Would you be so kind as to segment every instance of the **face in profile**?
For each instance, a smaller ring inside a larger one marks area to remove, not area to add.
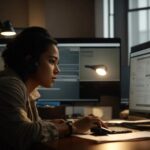
[[[48,48],[41,56],[38,63],[38,67],[36,73],[34,75],[33,79],[37,84],[42,86],[45,87],[52,87],[55,79],[56,79],[56,77],[59,72],[58,64],[59,60],[59,53],[58,49],[56,45],[50,45]]]

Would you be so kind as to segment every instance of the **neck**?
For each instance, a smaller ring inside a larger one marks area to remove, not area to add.
[[[28,93],[30,96],[30,93],[39,85],[37,83],[30,79],[28,79],[25,83],[25,84],[27,88]]]

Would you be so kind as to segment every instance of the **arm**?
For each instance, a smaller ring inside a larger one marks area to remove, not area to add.
[[[33,121],[28,117],[26,105],[27,100],[26,89],[22,82],[16,79],[12,79],[11,81],[9,80],[0,80],[0,134],[0,139],[7,143],[14,148],[23,150],[27,148],[32,144],[38,142],[46,142],[50,140],[58,139],[58,136],[62,137],[66,136],[70,134],[70,129],[68,125],[67,125],[65,121],[61,122],[54,122],[38,120],[39,121]],[[100,119],[96,117],[92,116],[88,116],[81,119],[72,124],[73,133],[82,133],[88,130],[92,127],[94,123],[101,124]]]
[[[45,121],[39,121],[33,122],[28,116],[26,107],[27,97],[26,93],[26,89],[22,82],[20,80],[16,79],[12,78],[14,79],[5,80],[7,79],[0,80],[0,134],[0,139],[1,139],[6,143],[10,144],[10,146],[14,147],[17,149],[25,149],[35,142],[45,142],[49,140],[57,139],[58,137],[58,133],[57,129],[54,125],[53,123]]]

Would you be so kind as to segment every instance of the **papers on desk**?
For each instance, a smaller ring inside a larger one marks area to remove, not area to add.
[[[116,134],[112,134],[104,136],[96,136],[88,134],[86,135],[74,135],[74,136],[82,138],[96,141],[98,143],[108,142],[123,141],[130,141],[138,139],[145,139],[149,138],[150,140],[150,131],[138,131],[136,132],[130,133]]]
[[[135,129],[143,131],[150,131],[150,119],[146,119],[144,120],[138,120],[134,121],[126,120],[111,120],[104,122],[107,124],[109,125],[107,126],[121,126],[133,129]]]
[[[105,121],[105,123],[112,124],[150,124],[150,119],[140,120],[131,121],[129,120],[122,120],[118,119],[120,120],[113,120]]]

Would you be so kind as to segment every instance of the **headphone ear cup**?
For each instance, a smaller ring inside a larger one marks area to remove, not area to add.
[[[39,65],[39,64],[36,58],[32,57],[31,55],[27,55],[25,59],[27,69],[29,73],[34,73],[37,69]]]
[[[34,66],[37,68],[39,65],[39,63],[37,62],[35,62]]]
[[[37,69],[39,65],[38,62],[36,62],[28,66],[28,70],[30,73],[34,73]]]
[[[33,70],[36,71],[39,65],[38,62],[35,62],[32,67],[33,67]]]

